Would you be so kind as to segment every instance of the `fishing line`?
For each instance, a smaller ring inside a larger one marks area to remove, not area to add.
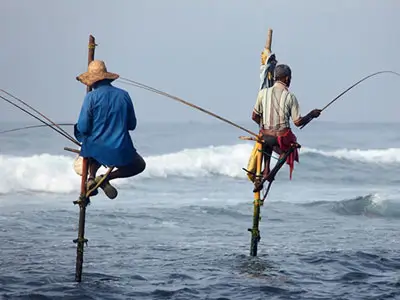
[[[119,79],[122,83],[130,85],[150,91],[170,98],[177,101],[196,109],[208,114],[231,125],[244,131],[258,138],[260,136],[255,133],[224,118],[215,114],[196,105],[177,97],[157,89],[127,78],[121,77]],[[369,75],[363,78],[351,86],[341,93],[325,106],[321,111],[326,109],[337,100],[342,96],[359,84],[369,78],[383,73],[390,73],[395,75],[400,76],[400,74],[396,72],[392,71],[380,71]],[[308,124],[305,124],[300,127],[301,130]],[[272,154],[271,157],[276,158],[272,156]]]
[[[225,122],[250,134],[256,137],[257,138],[253,140],[258,140],[259,136],[255,133],[226,119],[209,111],[202,108],[194,104],[184,100],[178,97],[174,96],[162,91],[157,89],[135,81],[122,77],[120,77],[119,80],[122,83],[126,84],[147,90],[167,97],[194,108],[199,110],[216,118]],[[271,154],[271,155],[264,153],[266,155],[277,160],[279,159],[275,157]],[[243,139],[247,138],[241,137],[239,138]]]
[[[337,100],[345,94],[356,86],[364,81],[369,78],[383,73],[390,73],[400,77],[400,73],[396,73],[398,72],[387,70],[389,71],[381,71],[373,73],[367,76],[366,76],[355,83],[341,93],[337,96],[320,110],[323,111],[326,109]],[[303,129],[308,123],[301,126],[300,129]]]
[[[65,134],[64,132],[60,131],[55,127],[54,127],[50,124],[36,116],[22,107],[8,99],[2,96],[0,96],[0,98],[4,100],[14,106],[18,108],[26,113],[39,121],[47,126],[48,126],[71,141],[72,142],[79,146],[81,146],[79,142],[72,138],[69,134]]]
[[[122,83],[126,84],[147,90],[167,97],[194,108],[199,110],[216,118],[225,122],[250,134],[256,137],[256,139],[251,138],[250,139],[257,141],[259,137],[260,136],[255,133],[226,119],[209,111],[202,108],[194,104],[184,100],[180,98],[169,94],[163,91],[157,89],[135,81],[122,77],[120,77],[119,80]],[[279,160],[275,156],[264,153],[266,155],[274,159]],[[249,139],[249,138],[241,137],[239,138],[244,139]]]
[[[70,140],[75,140],[69,133],[65,131],[51,120],[39,111],[34,108],[22,100],[2,89],[0,89],[0,91],[8,95],[26,106],[38,114],[45,119],[50,122],[54,125],[61,131],[66,135],[68,136]]]
[[[127,78],[121,77],[118,79],[123,83],[130,85],[150,91],[170,98],[196,109],[208,114],[227,123],[248,133],[256,137],[260,137],[257,134],[224,118],[213,113],[198,106],[186,101],[182,99],[157,89],[135,81],[134,81]],[[337,100],[345,94],[356,86],[364,81],[369,78],[383,73],[390,73],[395,75],[400,76],[400,73],[393,71],[387,70],[389,71],[379,71],[369,75],[363,78],[352,85],[341,93],[321,109],[322,112],[326,109]],[[307,124],[303,124],[300,128],[304,128]]]
[[[187,101],[184,100],[180,98],[169,94],[160,90],[132,80],[126,78],[120,77],[121,82],[130,85],[150,91],[167,97],[177,101],[184,104],[201,111],[214,117],[229,124],[246,132],[256,137],[260,137],[257,134],[247,129],[228,120],[207,110]]]
[[[0,130],[0,134],[2,134],[16,131],[28,129],[34,128],[45,127],[50,126],[46,124],[47,125],[33,125],[22,127],[12,129],[1,131]],[[58,123],[55,125],[62,126],[73,126],[76,124],[70,123]]]

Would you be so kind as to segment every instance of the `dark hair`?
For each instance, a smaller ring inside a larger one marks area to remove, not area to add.
[[[291,77],[291,70],[289,66],[284,64],[280,64],[275,67],[274,74],[275,80],[282,79],[288,76]]]

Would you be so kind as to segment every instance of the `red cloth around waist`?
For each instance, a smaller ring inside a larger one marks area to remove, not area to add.
[[[278,136],[277,139],[279,146],[283,152],[287,152],[290,148],[292,144],[297,142],[297,138],[296,137],[291,130],[289,130],[282,136]],[[297,148],[295,148],[293,152],[287,157],[286,162],[289,165],[290,169],[290,181],[292,178],[292,174],[294,167],[294,161],[299,162],[299,153]]]

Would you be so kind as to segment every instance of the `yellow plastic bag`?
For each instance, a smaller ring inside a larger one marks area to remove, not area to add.
[[[257,163],[257,156],[258,150],[257,143],[255,143],[252,151],[248,162],[247,169],[249,172],[256,173]],[[249,180],[253,182],[255,181],[255,177],[253,174],[249,173],[247,173],[247,176]]]

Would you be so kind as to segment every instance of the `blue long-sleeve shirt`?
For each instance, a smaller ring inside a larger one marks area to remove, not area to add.
[[[103,165],[119,167],[131,164],[133,160],[136,151],[128,131],[135,129],[137,122],[134,107],[129,94],[125,91],[119,88],[113,86],[107,81],[99,83],[94,90],[88,93],[85,98],[83,103],[77,124],[75,126],[74,134],[78,141],[82,143],[80,155],[83,157],[90,157],[95,159]]]

